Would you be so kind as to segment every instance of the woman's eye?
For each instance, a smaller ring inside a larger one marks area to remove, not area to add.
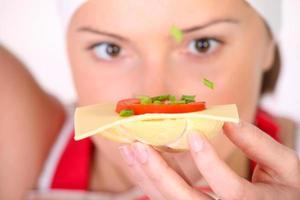
[[[106,43],[101,43],[93,46],[92,49],[97,57],[98,58],[104,60],[111,60],[119,56],[121,52],[121,47],[115,44],[111,43],[108,43],[104,42]]]
[[[212,52],[217,48],[220,43],[220,42],[214,39],[204,38],[202,39],[193,40],[193,41],[189,43],[188,47],[188,51],[193,54],[207,54]]]

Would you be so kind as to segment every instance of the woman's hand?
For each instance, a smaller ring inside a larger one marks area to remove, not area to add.
[[[258,163],[256,167],[252,178],[252,182],[247,181],[236,174],[220,159],[207,139],[195,134],[190,134],[189,141],[192,156],[199,170],[210,186],[220,199],[236,200],[247,199],[251,200],[256,199],[268,199],[273,200],[280,199],[291,200],[300,198],[300,163],[297,153],[290,149],[278,143],[256,127],[242,121],[239,125],[226,123],[224,127],[224,132],[228,138],[246,154],[250,159],[254,160]],[[211,198],[188,185],[175,171],[171,169],[158,153],[149,146],[140,143],[136,143],[130,146],[121,146],[120,150],[124,158],[128,164],[132,175],[140,187],[145,193],[149,197],[156,200],[165,199],[175,200],[192,199],[206,200]]]

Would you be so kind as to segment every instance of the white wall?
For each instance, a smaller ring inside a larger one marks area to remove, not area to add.
[[[56,95],[65,102],[70,102],[76,97],[72,85],[69,69],[65,57],[65,53],[63,49],[63,39],[60,27],[59,19],[56,11],[55,0],[0,0],[0,39],[16,53],[29,67],[32,72],[44,87],[52,93]],[[300,57],[299,53],[300,47],[300,11],[300,0],[284,0],[284,23],[282,35],[282,44],[284,56],[284,67],[281,74],[281,81],[275,94],[265,99],[263,105],[272,112],[284,114],[300,121]]]

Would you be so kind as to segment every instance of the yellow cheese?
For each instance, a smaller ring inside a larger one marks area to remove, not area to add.
[[[209,137],[214,137],[221,129],[225,121],[226,122],[238,122],[239,118],[236,105],[231,105],[215,106],[199,112],[172,114],[150,114],[138,115],[125,118],[118,115],[115,111],[115,104],[98,104],[100,105],[95,105],[77,108],[75,114],[75,140],[78,140],[98,134],[106,138],[117,142],[126,143],[130,143],[134,141],[138,141],[155,146],[164,146],[176,149],[187,149],[187,140],[186,138],[189,131],[196,131]]]
[[[167,145],[168,147],[179,150],[184,150],[188,148],[187,137],[190,131],[196,132],[200,134],[200,133],[204,135],[208,138],[211,138],[217,135],[222,128],[225,121],[208,119],[203,118],[195,119],[190,119],[188,118],[186,119],[187,123],[187,127],[185,132],[178,140],[171,144]]]
[[[186,120],[184,119],[162,119],[158,120],[144,120],[136,121],[125,123],[122,126],[127,129],[136,140],[147,144],[159,146],[163,146],[169,144],[170,144],[176,141],[181,137],[185,130],[186,124]]]

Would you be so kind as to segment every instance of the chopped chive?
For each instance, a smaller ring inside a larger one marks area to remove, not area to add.
[[[140,98],[140,103],[144,105],[147,105],[152,103],[152,99],[149,97],[144,97]]]
[[[193,100],[185,100],[187,104],[191,103],[195,103],[195,101]]]
[[[183,38],[183,34],[182,30],[181,30],[177,27],[174,25],[172,26],[170,31],[171,35],[177,43],[178,43],[182,42]]]
[[[151,97],[144,95],[140,95],[142,96],[137,96],[137,97],[140,101],[141,104],[151,104],[152,102]]]
[[[170,102],[170,104],[186,104],[186,101],[184,100],[178,100]]]
[[[169,100],[169,96],[171,95],[162,95],[160,96],[152,97],[152,101],[154,102],[155,101],[164,101]]]
[[[134,115],[134,111],[129,109],[125,109],[123,110],[118,114],[122,117],[129,117]]]
[[[169,101],[172,102],[176,101],[176,96],[169,95],[171,96],[169,96]]]
[[[187,101],[185,102],[187,103],[191,103],[195,102],[195,97],[197,96],[192,95],[194,96],[190,95],[182,95],[181,100]]]
[[[203,78],[203,84],[209,88],[212,89],[216,88],[215,87],[215,86],[213,82],[205,78],[204,80]]]
[[[158,105],[162,104],[162,102],[158,100],[156,100],[152,103]]]
[[[157,98],[159,97],[153,97],[150,99],[154,102],[155,101],[161,101]]]

